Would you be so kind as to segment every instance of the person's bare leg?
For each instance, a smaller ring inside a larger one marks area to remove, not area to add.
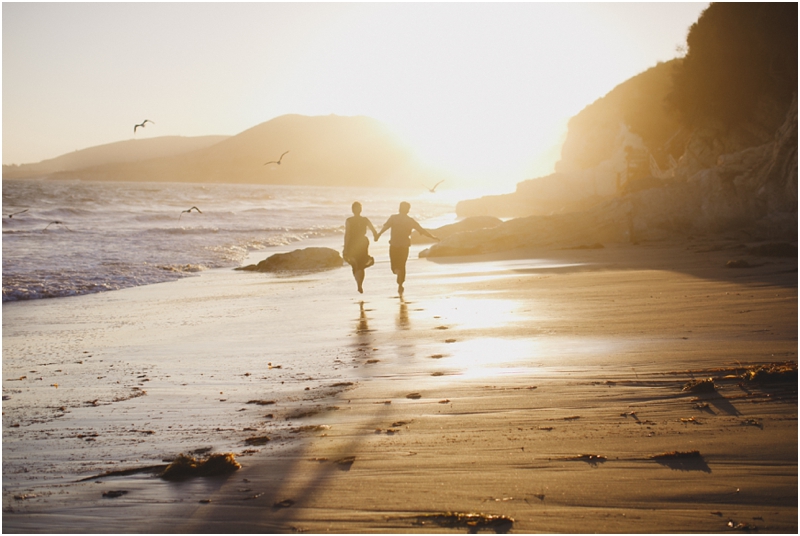
[[[354,276],[357,283],[358,292],[363,294],[363,283],[365,276],[365,270],[361,269],[363,270],[354,270]]]
[[[403,286],[405,279],[406,272],[405,271],[405,267],[403,267],[397,270],[397,274],[398,292],[401,293],[405,290]]]

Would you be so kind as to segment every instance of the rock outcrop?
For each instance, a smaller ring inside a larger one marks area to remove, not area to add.
[[[581,246],[626,240],[629,227],[629,215],[630,207],[618,201],[612,201],[602,210],[565,214],[559,214],[512,219],[495,227],[471,232],[459,233],[441,241],[420,253],[420,257],[443,257],[479,255],[532,247],[565,246]]]
[[[275,254],[257,264],[236,268],[238,270],[264,272],[308,272],[328,270],[341,267],[344,262],[339,252],[330,248],[320,247],[311,247],[286,253]]]
[[[713,136],[709,127],[697,129],[687,144],[687,156],[664,178],[650,176],[627,185],[618,195],[600,199],[590,208],[567,213],[531,216],[508,221],[494,228],[468,233],[461,233],[432,246],[425,254],[430,257],[480,254],[521,248],[553,245],[572,247],[587,243],[654,240],[693,235],[714,235],[738,233],[752,240],[797,240],[797,182],[798,116],[796,95],[780,126],[768,142],[749,147],[742,140],[742,131],[719,131]],[[724,152],[729,147],[738,148],[733,152]],[[762,135],[750,139],[765,140]]]
[[[456,234],[461,233],[496,227],[502,223],[501,219],[491,216],[476,216],[469,217],[452,224],[445,225],[431,231],[437,238],[442,239],[448,238]],[[412,244],[424,244],[436,242],[435,241],[412,230],[411,239]]]
[[[671,74],[679,59],[658,65],[620,84],[610,92],[587,107],[569,121],[567,136],[553,174],[520,182],[514,193],[459,202],[456,209],[459,216],[491,215],[505,218],[582,211],[602,203],[619,194],[626,183],[648,176],[668,177],[682,153],[682,146],[688,135],[673,116],[665,112],[662,102],[672,88]]]

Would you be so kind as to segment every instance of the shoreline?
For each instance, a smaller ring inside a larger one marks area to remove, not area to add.
[[[77,391],[63,416],[13,429],[10,400],[4,402],[4,532],[250,532],[254,531],[425,532],[466,527],[464,519],[429,515],[452,512],[492,514],[512,519],[511,532],[720,532],[738,526],[769,532],[797,532],[797,387],[743,390],[736,381],[720,380],[717,396],[707,399],[681,391],[694,378],[725,375],[755,363],[797,361],[797,259],[773,260],[743,271],[724,268],[733,252],[703,245],[663,244],[538,252],[538,258],[561,259],[561,267],[543,266],[533,258],[484,258],[475,263],[425,262],[410,256],[405,297],[399,298],[380,242],[371,252],[379,261],[367,274],[364,297],[356,293],[349,269],[272,280],[252,274],[206,273],[172,283],[71,298],[71,304],[32,304],[4,315],[4,393],[19,372],[17,358],[47,348],[60,364],[43,367],[36,389],[101,389],[109,401],[87,406],[89,395]],[[143,465],[202,446],[242,453],[246,436],[271,435],[268,443],[237,459],[244,467],[226,479],[197,479],[171,484],[144,474],[80,483],[41,471],[34,481],[15,471],[41,463],[13,453],[18,441],[45,457],[71,450],[70,468],[105,457],[108,467]],[[692,464],[672,467],[651,460],[658,453],[695,450],[702,456]],[[219,428],[226,441],[183,440],[205,428]],[[310,359],[317,374],[300,374],[290,366],[299,359]],[[136,386],[148,395],[113,402],[119,389],[129,393]],[[253,392],[275,405],[247,404]],[[102,498],[109,489],[129,492],[117,499]],[[307,415],[285,419],[301,407]]]

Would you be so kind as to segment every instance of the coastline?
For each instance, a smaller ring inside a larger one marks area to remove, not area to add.
[[[4,532],[426,532],[468,528],[464,518],[435,515],[455,512],[507,516],[514,523],[494,527],[515,532],[720,532],[734,528],[774,532],[797,532],[797,388],[742,388],[737,381],[719,380],[716,396],[705,397],[681,391],[691,379],[725,376],[752,364],[797,361],[797,260],[770,260],[742,271],[724,267],[736,252],[717,243],[620,245],[597,250],[531,251],[515,259],[482,257],[471,263],[410,259],[405,296],[397,296],[382,242],[371,249],[378,262],[367,273],[364,296],[357,294],[349,269],[286,278],[219,270],[168,283],[87,296],[4,305],[4,395],[19,382],[32,392],[13,393],[4,403],[3,528]],[[242,468],[226,479],[197,479],[175,484],[141,474],[79,483],[52,471],[53,457],[61,456],[72,475],[91,476],[96,469],[145,465],[204,446],[236,453]],[[14,428],[14,405],[56,390],[69,404],[47,407]],[[665,452],[697,450],[701,456],[686,463],[658,463],[650,457]],[[307,358],[317,373],[299,375],[292,364]],[[264,447],[246,447],[247,436],[270,436]],[[117,499],[102,498],[107,490],[128,491]],[[204,427],[215,432],[210,441],[198,441]],[[248,404],[254,394],[272,405]],[[31,368],[25,364],[30,355],[43,355]],[[124,398],[139,389],[148,395]]]

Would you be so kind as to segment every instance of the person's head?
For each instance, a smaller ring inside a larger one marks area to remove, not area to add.
[[[362,207],[361,203],[356,201],[352,205],[352,211],[354,215],[360,215],[361,211],[362,211]]]
[[[407,202],[404,201],[400,203],[399,208],[399,213],[405,215],[409,213],[411,205]]]

